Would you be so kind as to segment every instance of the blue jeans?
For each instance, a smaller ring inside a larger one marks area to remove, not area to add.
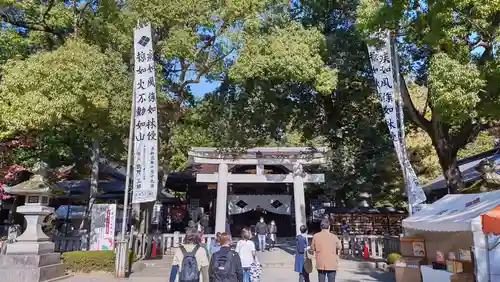
[[[259,249],[262,253],[265,250],[266,246],[266,235],[258,235],[259,247]]]
[[[304,269],[303,272],[299,273],[299,282],[310,282],[309,272],[308,274]]]
[[[327,282],[325,281],[331,282],[335,282],[336,275],[336,271],[330,270],[318,270],[318,281],[321,282]]]
[[[250,268],[244,267],[243,270],[243,282],[250,282]]]

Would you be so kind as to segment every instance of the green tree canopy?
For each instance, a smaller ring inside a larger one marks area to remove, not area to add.
[[[494,48],[498,43],[498,36],[500,21],[500,7],[496,1],[469,0],[443,1],[392,1],[389,6],[386,1],[372,0],[362,0],[357,11],[357,26],[367,34],[382,28],[397,29],[399,43],[398,48],[403,63],[402,70],[409,72],[416,78],[415,82],[427,88],[424,110],[419,111],[404,85],[402,93],[408,117],[430,137],[451,193],[456,193],[463,185],[462,176],[457,164],[458,151],[477,138],[480,132],[499,125],[498,103],[500,93],[497,86],[499,77],[498,68],[500,62]]]
[[[84,135],[97,137],[105,134],[112,128],[125,126],[129,112],[130,86],[131,80],[126,68],[122,62],[119,55],[111,51],[102,54],[99,49],[76,39],[69,39],[64,45],[54,51],[37,53],[24,60],[10,60],[2,67],[5,71],[0,84],[1,103],[0,108],[3,118],[3,123],[8,129],[26,131],[33,128],[63,127],[73,125],[79,125]]]
[[[16,88],[1,104],[9,114],[0,118],[1,131],[8,129],[40,131],[44,125],[72,126],[73,130],[95,136],[103,132],[120,133],[122,142],[125,134],[122,124],[128,110],[124,108],[130,100],[126,85],[131,86],[130,78],[133,70],[132,31],[137,20],[152,22],[153,28],[158,81],[160,126],[159,130],[163,148],[168,151],[176,124],[185,112],[185,106],[194,101],[191,86],[205,79],[212,81],[228,79],[230,75],[234,81],[243,82],[246,78],[277,79],[307,83],[322,93],[330,91],[335,85],[335,70],[325,65],[320,54],[325,51],[325,37],[315,28],[308,28],[291,21],[284,1],[265,0],[211,1],[159,1],[155,0],[99,1],[81,1],[73,2],[45,1],[41,2],[0,0],[1,20],[4,31],[0,37],[1,65],[9,59],[14,59],[1,67],[3,77],[0,81],[2,92]],[[168,168],[169,153],[163,151],[162,163]],[[291,37],[295,43],[291,49],[287,43]],[[259,58],[259,65],[253,65],[253,58]],[[24,79],[22,72],[34,72]],[[260,44],[266,44],[267,48],[261,48]],[[122,97],[115,101],[113,97]]]

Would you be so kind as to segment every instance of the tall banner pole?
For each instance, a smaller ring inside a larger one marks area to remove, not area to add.
[[[407,185],[407,191],[409,200],[412,204],[410,211],[410,215],[418,211],[419,204],[424,203],[427,199],[425,193],[419,183],[418,178],[412,166],[407,152],[405,138],[405,132],[404,115],[403,106],[404,102],[401,94],[402,90],[401,88],[403,84],[401,82],[402,78],[399,73],[399,56],[397,51],[397,47],[395,38],[396,34],[392,37],[393,52],[393,56],[395,64],[395,72],[398,89],[396,93],[398,97],[399,119],[402,139],[401,143],[405,167],[404,173]]]
[[[415,205],[424,202],[426,198],[425,194],[418,183],[418,179],[409,161],[405,147],[404,136],[404,124],[403,105],[400,93],[400,87],[399,64],[397,51],[389,30],[383,30],[376,33],[372,34],[371,38],[380,42],[380,45],[375,46],[368,44],[368,51],[379,98],[383,111],[384,118],[387,124],[395,149],[402,172],[408,199],[409,211],[410,216],[412,215]]]
[[[117,255],[115,273],[117,277],[124,277],[127,254],[127,242],[125,239],[128,212],[130,181],[131,174],[133,173],[132,204],[139,204],[157,201],[157,196],[159,184],[158,169],[158,126],[155,69],[152,32],[150,23],[142,23],[138,21],[133,33],[134,59],[134,79],[130,128],[128,148],[127,173],[124,201],[124,208],[120,246],[120,250]]]
[[[158,165],[158,128],[157,105],[155,66],[151,25],[149,23],[143,24],[139,23],[134,30],[134,46],[135,62],[134,67],[135,73],[134,88],[135,100],[134,117],[135,123],[133,128],[134,134],[133,178],[132,203],[135,204],[156,202],[159,184]]]
[[[404,116],[403,107],[403,103],[401,95],[401,78],[399,72],[399,58],[396,45],[395,34],[391,33],[390,37],[391,53],[393,60],[393,71],[395,79],[394,88],[398,106],[397,111],[399,115],[398,118],[398,123],[400,130],[400,144],[402,153],[403,163],[402,172],[405,185],[405,191],[407,195],[408,203],[408,211],[410,217],[413,213],[413,204],[410,198],[410,182],[408,178],[408,173],[406,167],[407,158],[405,136]]]
[[[133,91],[132,98],[129,130],[128,151],[127,161],[126,176],[124,194],[124,199],[122,221],[121,231],[120,235],[120,239],[118,243],[118,248],[116,258],[116,271],[115,275],[119,278],[124,278],[126,271],[127,249],[127,242],[128,242],[125,238],[125,234],[127,229],[128,215],[129,196],[130,190],[130,178],[133,155],[134,128],[135,122],[135,115],[134,111],[135,107],[135,91]],[[131,237],[134,234],[130,234]]]

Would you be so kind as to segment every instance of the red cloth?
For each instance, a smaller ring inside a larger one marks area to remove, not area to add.
[[[500,232],[500,205],[499,205],[487,212],[481,215],[482,224],[483,232],[488,233],[494,233],[499,234]]]

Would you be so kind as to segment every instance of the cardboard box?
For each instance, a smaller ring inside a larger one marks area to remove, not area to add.
[[[424,255],[425,257],[425,238],[416,236],[414,237],[404,237],[400,239],[400,251],[402,256],[404,257],[408,257],[415,256],[414,251],[414,243],[421,243],[416,246],[422,247],[423,245]]]
[[[474,273],[474,266],[472,262],[456,260],[447,260],[446,263],[447,267],[447,271],[454,273]]]
[[[463,272],[463,267],[462,263],[457,261],[451,260],[446,260],[447,271],[450,272],[455,273],[459,273]]]
[[[450,279],[450,282],[475,282],[475,279],[474,274],[468,273],[460,273],[456,274],[453,274]]]
[[[422,279],[420,270],[420,266],[426,263],[426,258],[407,257],[403,257],[396,261],[394,266],[395,272],[396,282],[422,282]]]
[[[470,250],[459,249],[458,252],[458,259],[462,261],[472,261],[472,254]]]

